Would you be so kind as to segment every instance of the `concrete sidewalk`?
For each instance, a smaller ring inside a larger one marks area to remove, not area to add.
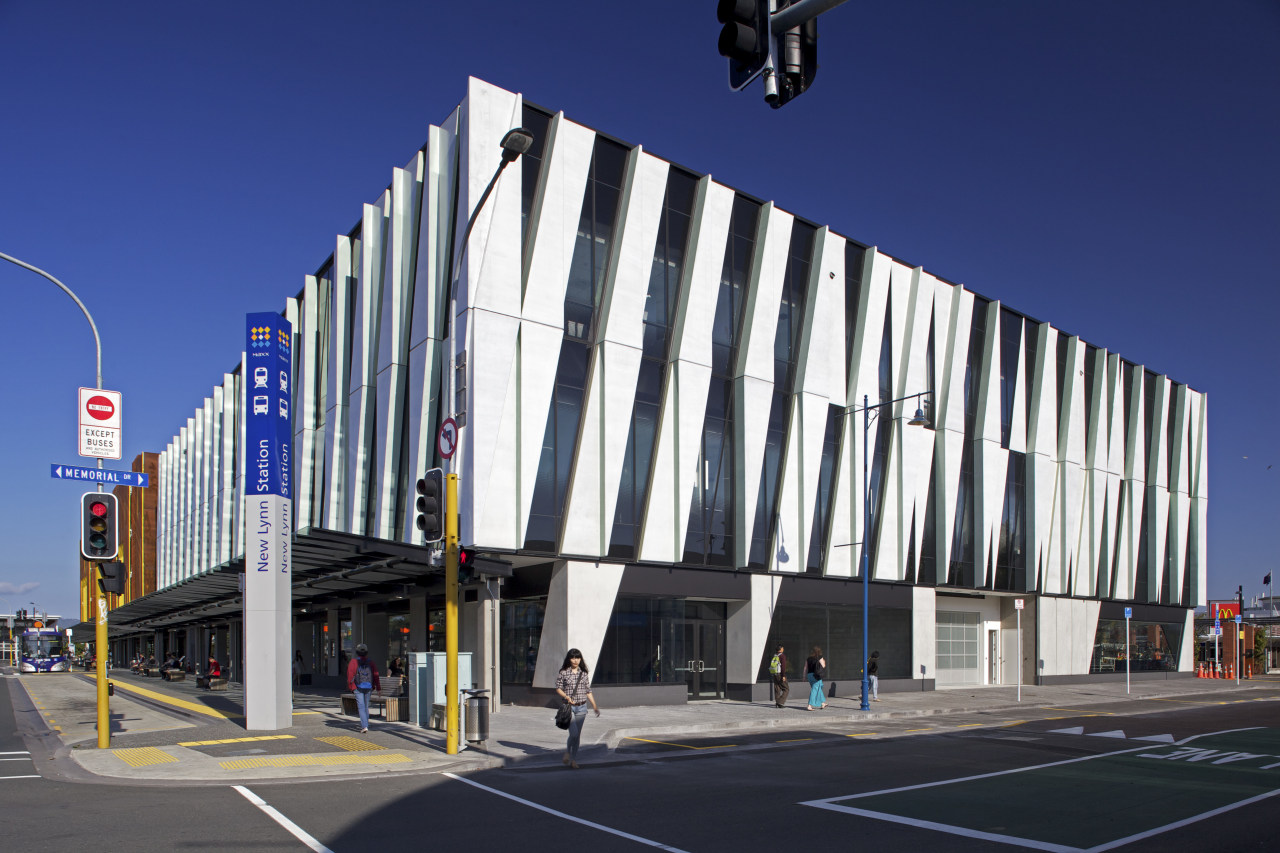
[[[304,688],[295,694],[293,727],[279,731],[249,732],[243,728],[243,693],[236,684],[219,694],[197,689],[191,681],[170,683],[117,669],[110,676],[117,689],[111,701],[112,729],[111,749],[96,749],[96,695],[91,673],[24,676],[11,682],[22,686],[51,741],[54,761],[46,773],[71,778],[166,783],[225,783],[413,772],[465,771],[494,767],[559,766],[566,734],[554,726],[552,709],[505,705],[490,716],[490,740],[451,756],[446,753],[444,733],[407,723],[372,720],[368,734],[358,734],[358,720],[341,714],[338,691]],[[924,692],[885,692],[868,713],[860,711],[858,696],[833,698],[824,711],[807,712],[802,697],[781,710],[771,703],[708,701],[683,705],[603,708],[601,717],[589,716],[584,729],[580,762],[594,763],[625,758],[614,753],[626,739],[640,739],[677,753],[688,749],[672,740],[752,732],[811,730],[946,714],[977,714],[1050,708],[1075,712],[1104,703],[1189,697],[1209,703],[1280,696],[1280,679],[1263,678],[1241,683],[1185,678],[1133,682],[1129,695],[1123,682],[1022,688],[1020,703],[1013,687],[948,689]]]

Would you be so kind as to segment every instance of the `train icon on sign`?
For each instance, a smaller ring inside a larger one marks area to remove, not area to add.
[[[268,369],[264,366],[259,366],[254,371],[254,388],[266,388],[268,383]]]

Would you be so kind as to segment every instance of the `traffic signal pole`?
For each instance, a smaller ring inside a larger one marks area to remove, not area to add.
[[[97,747],[103,749],[110,748],[110,722],[107,675],[107,645],[108,641],[107,622],[107,601],[106,594],[98,588],[96,577],[91,583],[95,592],[93,601],[96,610],[95,627],[95,643],[96,651],[95,670],[97,687],[96,702],[97,713],[96,717]]]
[[[446,752],[450,755],[458,755],[460,742],[459,719],[459,702],[460,698],[458,644],[459,584],[459,543],[458,524],[457,475],[450,473],[446,475],[445,526],[445,561],[446,591],[445,614],[446,656]]]
[[[93,598],[95,610],[95,646],[97,689],[97,716],[98,748],[109,748],[110,733],[106,662],[107,652],[107,602],[105,594],[99,589]],[[94,337],[96,356],[96,388],[102,390],[102,351],[100,335],[91,314],[83,303],[70,288],[46,271],[0,251],[0,260],[7,261],[42,276],[65,292],[81,310],[89,324]],[[97,590],[96,568],[91,586]],[[99,457],[96,464],[100,470],[103,466],[103,459]],[[102,492],[104,488],[100,481],[97,489]]]

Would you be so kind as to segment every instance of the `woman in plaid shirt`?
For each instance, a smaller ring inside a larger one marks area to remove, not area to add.
[[[569,730],[567,749],[562,760],[565,765],[575,769],[580,769],[575,759],[579,748],[581,731],[585,721],[588,702],[598,718],[600,712],[591,691],[587,665],[578,649],[574,648],[568,651],[556,682],[556,692],[572,707],[572,718]]]

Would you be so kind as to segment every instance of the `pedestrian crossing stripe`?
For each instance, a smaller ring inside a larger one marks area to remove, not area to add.
[[[186,747],[215,745],[235,743],[264,741],[288,739],[294,739],[293,735],[275,735],[271,736],[259,736],[214,740],[181,742],[176,745]]]
[[[330,766],[363,764],[368,765],[383,765],[412,762],[408,756],[398,753],[363,754],[357,753],[338,753],[340,754],[317,755],[277,756],[252,758],[220,762],[220,767],[229,770],[243,770],[268,767],[276,768],[285,767]]]
[[[334,746],[347,751],[376,751],[383,750],[386,748],[357,738],[346,736],[332,736],[330,737],[317,737],[315,740]]]
[[[178,759],[156,747],[142,747],[138,748],[132,748],[112,750],[112,754],[133,768],[137,768],[168,763],[176,763]]]

